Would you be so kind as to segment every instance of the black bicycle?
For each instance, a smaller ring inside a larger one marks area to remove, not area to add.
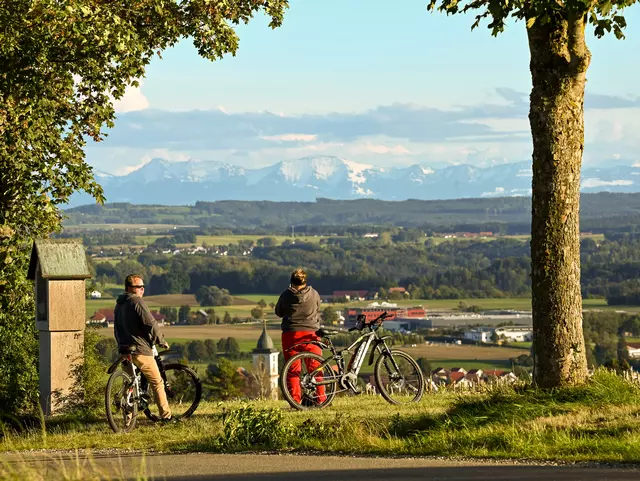
[[[280,387],[285,399],[294,409],[324,408],[332,402],[337,393],[349,391],[359,395],[362,391],[358,384],[358,375],[364,362],[367,351],[371,348],[368,364],[373,365],[376,352],[380,353],[374,365],[374,378],[378,390],[385,400],[393,404],[403,404],[419,401],[424,393],[425,385],[423,373],[414,359],[408,354],[399,350],[391,350],[386,341],[392,336],[380,336],[378,330],[388,315],[386,311],[368,324],[364,315],[358,315],[356,326],[348,331],[367,331],[344,350],[337,351],[330,338],[343,331],[322,328],[315,334],[327,342],[321,340],[296,344],[291,349],[299,348],[305,345],[312,344],[332,353],[326,358],[311,352],[300,352],[286,362],[280,377]],[[350,356],[348,363],[345,367],[345,356]]]
[[[157,421],[161,419],[155,402],[152,388],[145,377],[132,361],[132,351],[123,353],[107,370],[110,375],[106,388],[105,399],[105,405],[108,422],[114,432],[129,432],[135,427],[138,413],[142,411],[146,417],[153,421]],[[164,363],[176,355],[175,351],[168,350],[159,353],[154,345],[153,354],[165,384],[165,390],[172,413],[172,417],[179,418],[185,418],[191,416],[197,408],[200,402],[202,394],[202,384],[194,370],[178,362]],[[117,369],[121,364],[123,369]]]

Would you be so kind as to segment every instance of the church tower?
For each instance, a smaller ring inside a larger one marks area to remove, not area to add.
[[[256,347],[252,352],[253,357],[252,366],[253,374],[260,388],[260,394],[266,398],[276,400],[278,399],[278,359],[279,351],[274,348],[273,342],[266,329],[266,321],[263,322],[263,330]]]

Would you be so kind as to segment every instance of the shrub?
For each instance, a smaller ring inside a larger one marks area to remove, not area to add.
[[[278,448],[285,445],[288,438],[294,434],[293,425],[285,423],[283,411],[276,409],[257,409],[249,404],[237,409],[223,413],[223,431],[218,440],[220,447],[231,450],[240,450],[259,446],[271,448]]]
[[[68,394],[61,395],[57,398],[64,406],[64,412],[86,418],[93,417],[104,409],[104,397],[106,384],[104,377],[108,364],[96,347],[103,339],[98,333],[96,328],[88,327],[85,331],[83,348],[84,360],[73,369],[74,383]]]

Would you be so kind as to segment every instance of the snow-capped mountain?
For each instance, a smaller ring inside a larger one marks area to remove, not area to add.
[[[247,169],[219,161],[191,160],[184,162],[171,162],[161,159],[155,159],[127,175],[119,176],[96,172],[96,179],[102,184],[108,202],[129,202],[141,204],[192,204],[197,201],[236,200],[311,201],[319,197],[341,199],[375,198],[385,200],[421,199],[426,200],[483,197],[494,197],[531,195],[531,162],[506,163],[484,168],[467,165],[457,165],[436,169],[418,165],[401,168],[385,169],[336,157],[316,156],[284,161],[261,169]],[[583,169],[581,179],[582,191],[640,192],[640,167],[619,165],[615,166]],[[75,195],[70,205],[78,205],[93,202],[87,195]]]

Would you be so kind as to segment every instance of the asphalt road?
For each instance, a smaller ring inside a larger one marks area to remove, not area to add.
[[[52,480],[60,478],[60,470],[63,465],[67,473],[74,471],[100,473],[107,479],[139,479],[177,481],[225,480],[230,481],[298,481],[370,481],[385,480],[416,481],[420,480],[475,481],[520,480],[524,481],[613,480],[640,480],[640,465],[625,467],[532,465],[503,462],[454,461],[425,458],[390,458],[290,455],[244,454],[195,454],[179,455],[152,455],[143,457],[138,455],[94,456],[90,459],[80,456],[42,454],[0,455],[0,474],[3,468],[12,470],[15,477],[22,469],[38,473],[38,479]]]

